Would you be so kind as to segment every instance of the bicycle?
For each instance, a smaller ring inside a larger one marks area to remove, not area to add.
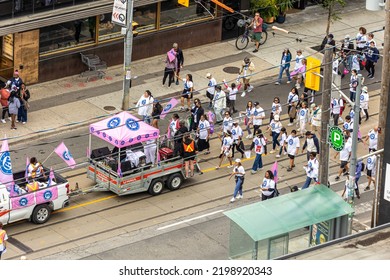
[[[242,20],[238,20],[237,24],[240,28],[241,27],[245,26],[245,30],[243,34],[238,36],[236,40],[235,45],[238,50],[242,50],[246,48],[248,46],[250,38],[252,40],[253,33],[252,35],[250,30],[248,21]],[[259,44],[262,45],[267,41],[268,35],[267,30],[266,32],[268,25],[264,23],[263,22],[262,29],[263,30]]]

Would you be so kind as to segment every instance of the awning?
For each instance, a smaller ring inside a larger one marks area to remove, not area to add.
[[[337,194],[329,188],[323,185],[318,185],[300,191],[282,195],[272,199],[256,203],[225,212],[223,213],[239,226],[255,241],[263,240],[275,236],[281,235],[308,226],[339,217],[353,213],[354,211],[349,204],[344,201],[341,196]]]
[[[100,121],[96,123],[90,125],[89,129],[91,134],[102,139],[107,142],[119,148],[125,147],[141,142],[158,138],[159,136],[159,129],[153,127],[145,123],[129,113],[125,111]]]

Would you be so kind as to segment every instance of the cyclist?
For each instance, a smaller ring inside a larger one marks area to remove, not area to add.
[[[256,11],[255,16],[250,25],[253,29],[254,34],[253,35],[253,39],[254,39],[256,43],[256,47],[254,51],[252,52],[258,52],[258,48],[259,49],[262,32],[262,28],[263,20],[260,16],[260,13]]]

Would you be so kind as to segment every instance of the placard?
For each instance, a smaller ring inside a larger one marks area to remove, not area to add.
[[[124,27],[126,26],[127,19],[126,21],[127,15],[127,0],[114,0],[112,16],[112,22],[121,26],[125,26]]]

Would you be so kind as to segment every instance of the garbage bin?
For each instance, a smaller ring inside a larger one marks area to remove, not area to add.
[[[366,0],[366,9],[370,11],[377,11],[381,9],[380,5],[378,4],[385,2],[382,0]]]
[[[293,5],[294,8],[303,10],[304,9],[306,8],[308,0],[298,0],[294,2]],[[366,0],[368,1],[370,0]]]

